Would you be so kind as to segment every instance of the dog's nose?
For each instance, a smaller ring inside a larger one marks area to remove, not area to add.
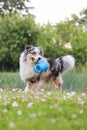
[[[41,60],[41,57],[38,57],[38,60]]]

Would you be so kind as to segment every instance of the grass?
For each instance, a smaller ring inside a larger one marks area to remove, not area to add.
[[[87,74],[86,73],[87,71],[82,73],[78,71],[70,71],[72,72],[65,73],[63,76],[63,82],[64,80],[63,85],[63,90],[72,91],[86,91],[87,89]]]
[[[67,72],[69,73],[64,73],[63,76],[63,90],[66,91],[83,91],[87,90],[87,73],[86,75],[87,70],[83,70],[85,71],[81,73],[82,72],[74,70],[72,71]],[[0,87],[3,88],[24,88],[25,86],[24,82],[21,80],[18,72],[16,73],[6,72],[2,72],[4,73],[0,73]]]
[[[54,130],[87,130],[87,97],[86,93],[78,93],[74,92],[66,93],[68,92],[59,93],[55,91],[43,91],[30,92],[26,94],[20,90],[14,89],[10,90],[12,91],[2,90],[1,89],[0,96],[0,130],[22,130],[26,129],[33,130],[49,130],[47,129]]]
[[[37,91],[26,93],[23,92],[25,85],[21,80],[19,76],[19,73],[14,73],[6,72],[0,73],[0,130],[25,130],[23,129],[30,130],[87,130],[87,92],[86,94],[87,86],[87,75],[85,71],[81,73],[78,71],[72,71],[63,75],[63,82],[64,80],[63,88],[63,92],[59,93],[55,90],[44,90],[42,89]]]
[[[12,72],[1,72],[0,75],[0,87],[3,88],[24,88],[25,86],[24,82],[20,79],[19,72],[16,73]]]

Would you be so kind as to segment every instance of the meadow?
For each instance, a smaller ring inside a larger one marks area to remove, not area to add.
[[[26,93],[23,92],[25,85],[21,80],[17,71],[16,73],[10,72],[6,72],[0,73],[0,130],[25,130],[23,129],[30,130],[49,130],[47,129],[54,130],[87,130],[87,80],[87,75],[85,70],[82,71],[84,72],[81,72],[77,70],[73,70],[73,71],[67,73],[63,75],[63,82],[64,80],[63,88],[63,92],[59,93],[55,89],[51,90],[43,90],[45,89],[37,90],[32,92]]]

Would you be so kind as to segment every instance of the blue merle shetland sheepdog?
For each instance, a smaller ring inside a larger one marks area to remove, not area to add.
[[[62,83],[63,85],[62,74],[63,72],[71,70],[74,67],[75,63],[75,59],[70,55],[68,55],[54,59],[49,58],[45,58],[43,55],[43,53],[41,49],[41,48],[33,46],[34,45],[27,45],[22,53],[21,52],[20,59],[20,76],[22,80],[26,83],[26,87],[24,91],[27,92],[30,90],[32,90],[37,87],[41,88],[43,87],[44,89],[44,86],[48,83],[53,84],[54,87],[58,89],[58,91],[62,91]],[[42,61],[42,60],[46,62],[47,62],[48,66],[49,66],[47,70],[41,73],[38,73],[34,71],[35,61],[37,62],[38,61]]]

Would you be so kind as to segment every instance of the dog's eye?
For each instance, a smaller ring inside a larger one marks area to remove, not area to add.
[[[37,52],[32,52],[33,55],[37,54],[35,53]]]
[[[33,62],[35,59],[34,57],[31,58]]]

